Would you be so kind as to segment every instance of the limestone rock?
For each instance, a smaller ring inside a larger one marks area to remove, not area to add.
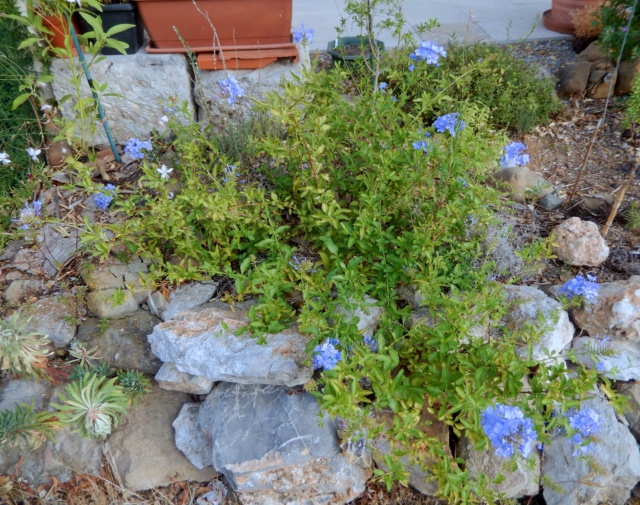
[[[294,386],[303,384],[309,380],[314,372],[312,366],[303,364],[310,357],[306,351],[307,338],[293,328],[265,336],[266,344],[259,344],[256,339],[247,334],[236,336],[235,331],[249,324],[249,320],[244,311],[239,310],[235,312],[217,308],[211,305],[206,305],[198,309],[182,312],[170,320],[156,326],[149,338],[153,353],[164,362],[174,363],[179,371],[217,381],[237,382],[243,384],[268,384]]]
[[[117,319],[124,318],[133,314],[138,310],[139,304],[134,295],[131,291],[111,288],[88,293],[86,299],[88,309],[99,318]],[[121,296],[122,301],[118,300]],[[117,299],[119,303],[115,303]]]
[[[179,371],[173,363],[168,362],[163,364],[155,376],[155,380],[162,389],[182,392],[197,395],[205,395],[209,393],[213,387],[214,381]]]
[[[426,495],[437,495],[438,487],[437,482],[429,479],[434,476],[427,470],[422,470],[421,465],[416,462],[411,461],[409,455],[403,455],[399,459],[409,473],[409,485]],[[444,452],[452,457],[449,447],[449,427],[438,420],[424,408],[417,426],[426,436],[441,440]],[[374,459],[378,468],[387,469],[382,459],[384,455],[392,453],[393,449],[389,440],[381,435],[376,439],[375,444],[377,451],[374,455]],[[436,461],[427,450],[416,449],[424,467],[435,466]],[[394,416],[392,412],[377,412],[375,418],[379,421],[385,423],[387,427],[392,428]],[[404,446],[399,444],[396,449],[403,450]]]
[[[40,294],[44,288],[44,283],[39,280],[13,280],[4,293],[4,297],[8,307],[16,307],[23,303],[27,297]]]
[[[172,424],[183,405],[189,401],[189,395],[166,391],[154,386],[135,406],[131,407],[108,439],[108,456],[112,458],[116,469],[126,487],[136,491],[150,489],[157,486],[163,486],[183,480],[210,481],[214,476],[214,472],[210,469],[201,470],[194,467],[175,446]]]
[[[546,350],[557,355],[572,341],[574,333],[574,328],[568,317],[568,313],[562,309],[562,305],[534,287],[505,285],[507,302],[516,302],[505,318],[504,324],[512,330],[517,330],[528,324],[540,328],[540,317],[544,322],[540,339],[532,344],[532,358],[538,360],[546,360]],[[522,357],[526,356],[528,352],[527,346],[523,346],[517,353]]]
[[[42,298],[35,303],[27,306],[23,310],[24,316],[30,319],[24,331],[36,331],[46,334],[55,347],[64,347],[74,338],[76,331],[76,324],[73,322],[76,317],[76,304],[78,303],[75,297],[71,296],[57,296]]]
[[[213,463],[212,458],[212,447],[210,438],[202,431],[198,422],[198,416],[200,408],[200,403],[185,403],[182,407],[178,415],[172,424],[175,430],[175,442],[176,446],[196,468],[201,469],[208,467],[212,467]]]
[[[353,309],[348,309],[341,307],[338,308],[338,312],[348,318],[358,317],[357,327],[360,334],[366,337],[372,337],[380,322],[384,309],[377,305],[377,301],[367,296],[365,299],[363,304],[357,306]]]
[[[615,386],[618,392],[626,396],[629,400],[628,410],[626,409],[624,413],[629,425],[629,429],[637,441],[640,440],[640,382],[633,381],[631,382],[618,382]]]
[[[554,240],[553,252],[557,255],[560,260],[570,265],[577,266],[598,266],[605,262],[609,254],[609,248],[600,234],[598,227],[595,223],[588,221],[583,221],[577,217],[571,217],[553,229],[552,233]]]
[[[208,395],[199,412],[199,425],[212,439],[212,456],[214,467],[223,473],[238,494],[243,504],[267,505],[283,503],[341,505],[357,498],[364,490],[368,474],[359,465],[350,465],[340,453],[335,425],[326,414],[320,427],[320,409],[316,400],[307,393],[289,395],[286,388],[266,385],[245,385],[221,383]]]
[[[543,495],[547,505],[596,505],[603,503],[623,505],[630,496],[631,491],[640,479],[640,454],[638,446],[629,430],[617,420],[614,410],[603,398],[596,397],[582,402],[581,408],[592,408],[600,418],[600,428],[593,444],[594,452],[590,454],[600,471],[594,472],[586,459],[573,456],[578,446],[562,433],[557,433],[545,447],[542,468],[543,475],[565,492],[559,493],[551,486],[545,486]]]
[[[527,198],[540,199],[553,191],[553,186],[542,178],[542,177],[523,166],[509,168],[505,168],[495,172],[492,176],[493,182],[497,187],[509,195],[509,198],[517,202],[524,203]]]
[[[597,336],[601,337],[608,336],[612,338],[627,339],[640,344],[640,276],[632,276],[626,281],[620,281],[600,284],[597,298],[593,302],[587,303],[583,307],[571,309],[571,314],[577,326],[588,333],[592,337]]]
[[[171,319],[178,314],[187,310],[193,309],[209,301],[213,296],[217,289],[218,283],[209,281],[211,282],[196,282],[183,285],[169,294],[169,303],[166,309],[162,312],[161,319],[164,321]]]
[[[561,98],[567,99],[584,92],[587,87],[591,70],[591,63],[586,60],[577,60],[577,61],[562,68],[559,73],[559,81],[557,94]]]
[[[615,87],[615,95],[625,95],[630,93],[634,79],[640,70],[640,59],[632,61],[625,61],[621,62]]]
[[[522,458],[515,458],[515,469],[511,466],[514,462],[509,458],[504,458],[496,454],[494,449],[490,448],[481,451],[475,450],[469,440],[463,438],[460,443],[460,451],[470,478],[475,478],[481,473],[487,475],[490,481],[501,475],[505,478],[501,483],[488,485],[495,493],[504,493],[505,498],[511,499],[520,498],[524,496],[538,494],[540,482],[540,455],[535,450],[527,462]]]
[[[134,55],[120,56],[105,56],[103,60],[95,63],[91,66],[92,77],[98,83],[107,85],[107,92],[118,96],[102,96],[101,101],[114,137],[124,144],[128,138],[133,137],[148,139],[152,129],[157,126],[159,118],[164,115],[162,105],[170,97],[174,97],[178,104],[186,100],[188,110],[193,113],[194,107],[191,91],[190,70],[185,56],[181,54],[149,54],[141,52]],[[66,95],[71,95],[71,99],[60,105],[64,117],[68,119],[76,117],[73,109],[77,100],[72,84],[71,71],[68,60],[56,58],[52,60],[51,71],[54,77],[53,84],[53,91],[57,100]],[[86,125],[88,130],[94,129],[94,137],[85,139],[90,145],[102,144],[107,145],[108,141],[102,126],[97,120],[94,125]],[[82,80],[83,99],[91,96],[86,81]],[[76,72],[82,73],[77,58],[72,61],[76,66]]]
[[[640,380],[640,342],[635,342],[623,339],[611,338],[604,344],[601,340],[589,337],[577,337],[573,343],[573,349],[578,361],[584,364],[587,368],[596,369],[603,375],[611,379],[621,381]],[[601,351],[606,349],[609,353],[616,352],[613,356],[601,354]]]
[[[86,343],[88,348],[98,347],[96,355],[114,369],[136,370],[155,375],[163,364],[152,353],[147,337],[160,320],[147,311],[138,310],[130,316],[120,319],[110,319],[107,325],[95,318],[90,318],[81,323],[78,329],[77,339]]]

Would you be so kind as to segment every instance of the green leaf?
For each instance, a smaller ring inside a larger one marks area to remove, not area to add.
[[[33,95],[30,93],[24,93],[15,98],[13,102],[12,109],[16,109],[30,98]]]

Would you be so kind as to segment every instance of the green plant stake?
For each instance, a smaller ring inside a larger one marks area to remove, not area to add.
[[[78,56],[84,71],[93,98],[96,103],[98,109],[98,113],[102,123],[116,162],[120,163],[121,159],[117,151],[113,137],[98,96],[95,90],[93,80],[80,44],[78,40],[76,32],[68,12],[67,13],[67,20],[74,45],[78,53]]]

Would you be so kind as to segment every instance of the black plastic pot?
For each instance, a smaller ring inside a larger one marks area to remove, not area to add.
[[[353,65],[357,62],[363,60],[370,51],[368,38],[364,37],[340,37],[328,43],[327,51],[331,56],[334,64],[340,63],[346,66]],[[380,52],[384,52],[385,46],[382,41],[376,40],[376,44]],[[348,48],[354,48],[355,46],[356,50],[348,50]]]
[[[105,32],[114,26],[121,24],[133,24],[135,26],[112,36],[112,38],[126,43],[130,46],[126,49],[126,54],[133,54],[139,51],[143,44],[144,32],[144,28],[134,3],[126,3],[122,4],[102,4],[103,12],[94,11],[93,13],[102,19],[102,25]],[[104,47],[99,54],[108,55],[120,55],[121,53],[110,47]],[[85,32],[92,31],[91,26],[82,18],[82,25]]]

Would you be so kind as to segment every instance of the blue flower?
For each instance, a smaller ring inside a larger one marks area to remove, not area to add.
[[[146,151],[152,151],[152,145],[150,140],[144,141],[135,138],[131,138],[126,144],[124,148],[124,152],[129,155],[133,159],[142,159],[145,157],[145,153],[142,152],[143,148]]]
[[[500,158],[500,165],[504,168],[512,168],[518,166],[526,165],[530,160],[529,154],[521,154],[526,148],[525,144],[518,142],[513,142],[504,147],[505,154]]]
[[[38,201],[35,201],[31,204],[25,203],[23,208],[20,212],[20,218],[13,221],[21,223],[18,229],[24,230],[28,229],[33,224],[39,223],[39,217],[41,217],[42,202]]]
[[[458,177],[457,176],[456,181],[461,184],[463,188],[467,188],[468,186],[468,184],[466,180],[460,177]]]
[[[531,419],[525,417],[519,407],[513,407],[500,404],[496,404],[496,407],[489,406],[481,413],[481,425],[485,433],[495,450],[496,454],[502,457],[509,457],[515,454],[515,448],[526,458],[530,455],[533,447],[537,439],[537,436],[533,428],[533,423]]]
[[[239,84],[235,77],[231,76],[227,78],[219,81],[219,85],[222,91],[221,97],[227,100],[229,104],[235,103],[237,98],[240,98],[244,96],[244,90]]]
[[[451,113],[440,116],[434,121],[433,126],[436,132],[442,133],[448,130],[452,137],[455,137],[457,132],[465,128],[466,123],[459,118],[459,113]]]
[[[413,72],[415,68],[415,65],[414,64],[410,64],[408,67],[409,72]]]
[[[305,30],[304,24],[301,24],[299,28],[293,30],[293,42],[297,44],[301,43],[304,45],[312,43],[315,35],[315,31],[314,28],[306,28]]]
[[[322,369],[327,370],[334,368],[341,359],[340,351],[336,347],[340,342],[334,338],[327,338],[323,344],[318,345],[314,348],[312,361],[313,360],[314,369],[324,368]]]
[[[586,279],[582,276],[578,275],[573,279],[571,279],[558,289],[558,294],[564,295],[568,298],[571,298],[575,296],[581,296],[589,302],[593,302],[598,296],[599,285],[596,283],[598,277],[587,274]]]
[[[378,352],[379,348],[377,341],[373,338],[373,336],[364,335],[363,337],[363,341],[364,345],[368,346],[372,352]]]
[[[96,206],[102,210],[106,210],[109,206],[116,195],[117,194],[117,190],[115,186],[111,184],[107,184],[98,192],[94,195],[94,199]]]
[[[585,440],[596,434],[600,429],[600,418],[596,412],[590,408],[582,408],[578,410],[570,409],[566,414],[570,427],[577,431],[570,438],[571,441],[580,446],[572,455],[578,456],[595,451],[592,443],[584,444]]]
[[[428,64],[432,64],[439,67],[439,57],[446,57],[446,52],[444,48],[429,41],[423,41],[420,45],[414,52],[410,54],[410,59],[418,61],[424,61]]]
[[[435,145],[435,141],[429,138],[432,136],[429,132],[425,132],[424,135],[426,138],[426,140],[420,140],[412,143],[414,150],[421,150],[427,153],[431,152]]]
[[[384,82],[380,82],[378,86],[378,89],[382,91],[383,91],[388,87],[388,83]]]

